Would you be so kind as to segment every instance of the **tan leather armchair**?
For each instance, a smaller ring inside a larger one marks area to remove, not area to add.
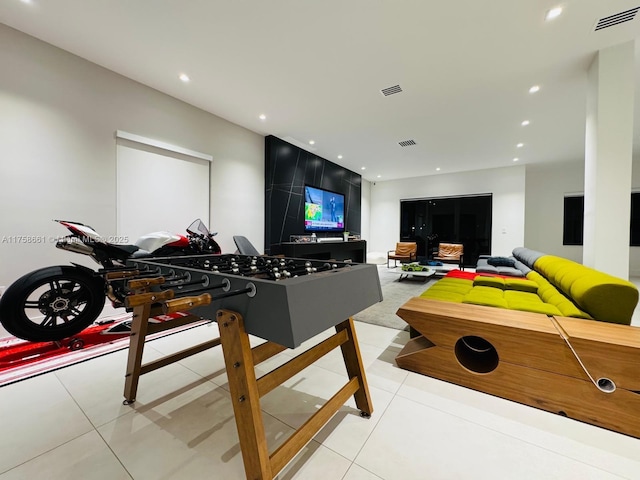
[[[417,242],[397,242],[395,250],[388,251],[387,260],[387,268],[391,268],[390,265],[390,260],[394,260],[394,268],[397,267],[397,261],[404,262],[411,262],[416,261],[417,249]]]
[[[463,270],[464,268],[463,259],[464,247],[462,244],[450,243],[440,243],[438,247],[438,253],[432,259],[438,261],[445,263],[454,263],[458,264],[459,268]]]

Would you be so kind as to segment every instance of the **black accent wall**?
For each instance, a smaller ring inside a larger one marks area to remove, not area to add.
[[[359,235],[361,231],[361,176],[334,163],[273,136],[266,136],[265,144],[265,253],[271,253],[271,245],[289,241],[290,235],[304,235],[304,188],[305,184],[345,194],[345,215],[346,231]],[[330,233],[317,233],[318,236],[339,236],[342,234]]]

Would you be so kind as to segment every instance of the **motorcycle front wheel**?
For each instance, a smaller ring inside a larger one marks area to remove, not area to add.
[[[77,267],[65,266],[55,266],[37,270],[25,275],[9,286],[0,299],[0,322],[7,331],[18,338],[36,342],[60,340],[75,335],[93,323],[99,316],[104,306],[105,298],[105,285],[103,279]]]

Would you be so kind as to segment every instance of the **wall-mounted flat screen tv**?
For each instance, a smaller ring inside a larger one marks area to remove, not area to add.
[[[345,198],[343,194],[305,185],[305,197],[304,224],[306,232],[344,232],[345,228],[344,202]]]

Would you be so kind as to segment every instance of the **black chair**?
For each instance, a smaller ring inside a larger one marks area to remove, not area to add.
[[[251,243],[246,237],[242,236],[233,236],[234,244],[235,242],[239,254],[246,255],[258,256],[262,254],[251,244]]]

